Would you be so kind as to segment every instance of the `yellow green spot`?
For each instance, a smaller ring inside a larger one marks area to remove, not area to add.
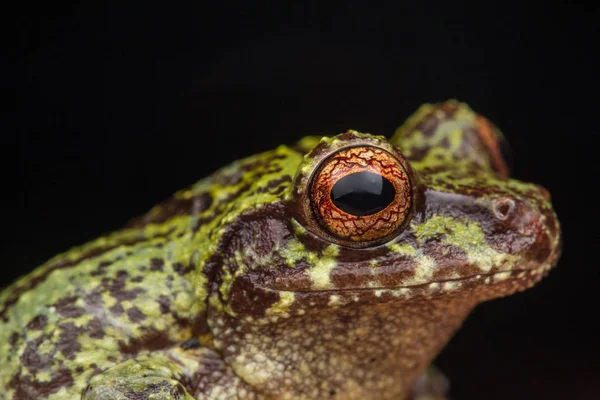
[[[313,266],[308,271],[312,284],[313,289],[320,290],[331,289],[332,287],[330,276],[331,271],[336,267],[337,263],[336,258],[339,253],[339,247],[331,243],[323,252],[321,257],[319,257],[314,253],[309,253],[308,257],[309,261]]]
[[[295,296],[294,292],[285,291],[281,291],[279,294],[280,299],[269,308],[266,312],[267,315],[278,315],[285,316],[289,315],[288,312],[289,309],[294,302]]]

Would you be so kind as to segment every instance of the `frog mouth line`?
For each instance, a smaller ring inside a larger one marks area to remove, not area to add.
[[[459,289],[464,284],[473,283],[487,285],[499,284],[506,281],[517,279],[524,281],[523,287],[528,287],[542,278],[552,267],[552,263],[546,263],[535,269],[518,269],[507,271],[500,271],[492,273],[472,275],[467,277],[441,280],[402,286],[356,287],[316,290],[284,290],[276,288],[263,287],[264,289],[282,292],[305,293],[331,293],[351,291],[358,292],[378,292],[385,293],[389,292],[408,291],[404,294],[414,291],[421,290],[430,290],[436,292],[449,292]]]

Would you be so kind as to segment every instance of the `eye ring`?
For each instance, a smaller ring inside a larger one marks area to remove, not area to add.
[[[308,236],[306,243],[311,243],[314,238],[346,247],[363,249],[376,247],[393,239],[408,225],[419,203],[421,191],[417,176],[401,152],[382,136],[360,133],[352,129],[332,137],[324,137],[306,154],[299,166],[287,196],[294,219],[300,229],[293,230],[302,242],[304,235]],[[366,185],[356,191],[355,184]]]
[[[313,174],[310,185],[309,194],[313,215],[323,229],[339,241],[360,247],[382,241],[397,231],[403,224],[411,210],[412,187],[409,176],[399,159],[387,151],[374,146],[363,145],[343,148],[333,153],[323,160]]]

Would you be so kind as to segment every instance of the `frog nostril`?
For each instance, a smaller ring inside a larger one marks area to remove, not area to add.
[[[500,198],[494,200],[493,205],[493,210],[497,218],[501,220],[505,220],[509,218],[513,213],[516,207],[515,201],[511,198]]]

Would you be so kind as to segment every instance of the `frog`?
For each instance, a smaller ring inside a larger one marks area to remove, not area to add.
[[[513,179],[503,151],[504,136],[497,126],[465,103],[454,99],[423,104],[389,137],[350,130],[332,136],[309,135],[294,143],[232,162],[207,177],[183,189],[119,229],[56,256],[0,292],[0,399],[33,399],[448,399],[448,379],[431,364],[477,304],[530,288],[548,274],[558,261],[562,246],[560,226],[548,191],[542,186]]]

